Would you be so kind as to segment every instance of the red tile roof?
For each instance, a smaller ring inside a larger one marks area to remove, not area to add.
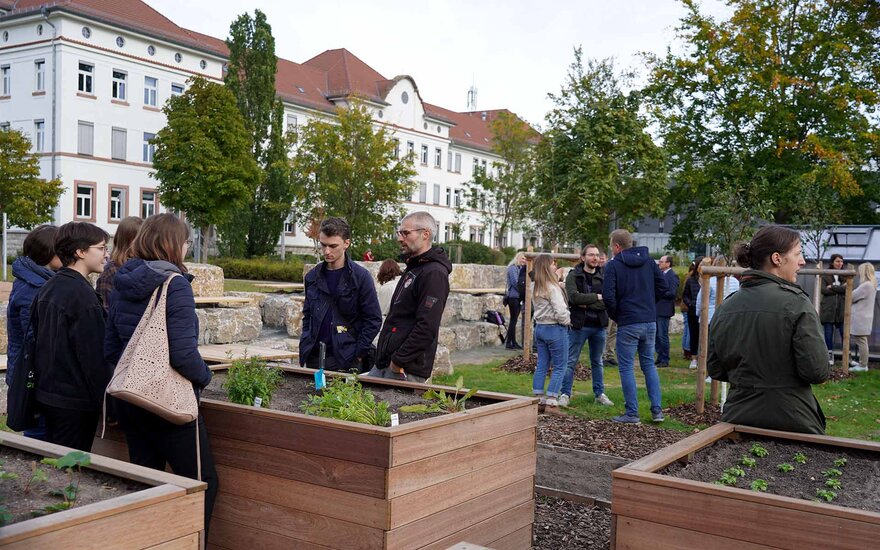
[[[335,49],[326,51],[304,62],[303,65],[323,71],[326,75],[326,85],[325,92],[328,97],[343,97],[351,95],[359,95],[371,100],[383,100],[383,95],[380,90],[381,84],[387,83],[387,79],[346,49]]]

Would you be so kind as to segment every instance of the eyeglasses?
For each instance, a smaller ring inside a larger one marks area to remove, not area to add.
[[[397,233],[400,236],[404,238],[408,237],[409,234],[418,231],[422,231],[427,229],[424,228],[414,228],[416,229],[406,230],[398,230]]]
[[[92,248],[99,250],[103,253],[106,253],[107,249],[107,246],[105,245],[101,245],[103,246],[90,246],[89,249],[94,249]]]

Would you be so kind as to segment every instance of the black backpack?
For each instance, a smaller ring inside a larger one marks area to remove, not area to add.
[[[501,326],[505,326],[505,319],[503,315],[499,311],[495,310],[487,310],[485,316],[485,322]]]

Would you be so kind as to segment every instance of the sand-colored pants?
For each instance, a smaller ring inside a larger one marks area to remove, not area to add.
[[[857,347],[859,354],[859,363],[861,367],[868,368],[868,357],[869,353],[868,342],[868,335],[851,335],[853,344]]]
[[[616,348],[617,326],[616,322],[610,320],[610,323],[606,333],[606,343],[603,355],[603,359],[616,359]]]

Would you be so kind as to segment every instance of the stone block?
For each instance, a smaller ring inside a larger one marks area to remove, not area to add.
[[[301,334],[302,328],[303,300],[290,299],[289,305],[286,309],[286,318],[285,325],[289,336],[299,338]]]
[[[506,284],[506,266],[493,266],[474,264],[454,264],[452,272],[450,275],[450,284],[451,288],[503,288]]]
[[[211,308],[195,309],[199,322],[199,344],[221,344],[241,342],[247,342],[258,338],[262,329],[262,321],[260,308],[253,306],[241,308]]]
[[[458,293],[450,293],[447,299],[441,319],[441,326],[449,326],[461,321],[461,312],[463,297],[463,295]]]
[[[300,339],[285,339],[285,346],[288,351],[292,351],[299,352],[299,347]]]
[[[485,310],[484,306],[485,302],[482,296],[473,296],[466,294],[460,294],[461,298],[460,315],[460,319],[463,321],[477,322],[485,318]]]
[[[435,356],[435,359],[432,372],[432,376],[443,375],[451,375],[454,371],[450,356],[450,350],[443,346],[438,346]]]
[[[438,340],[438,345],[448,349],[448,350],[453,351],[457,350],[456,335],[454,329],[449,327],[444,326],[439,329]]]
[[[262,307],[263,303],[267,297],[267,294],[260,292],[231,291],[225,293],[226,296],[241,297],[251,298],[251,304],[230,304],[229,307],[244,307],[251,306]]]
[[[509,315],[509,311],[507,309],[503,304],[503,295],[486,295],[482,296],[484,302],[483,307],[484,311],[487,310],[494,310],[502,312],[506,320]]]
[[[505,327],[502,326],[484,322],[476,323],[480,328],[481,334],[481,342],[483,346],[500,346],[504,344],[499,336],[506,333]]]
[[[267,295],[263,301],[261,306],[263,323],[268,327],[278,328],[285,327],[287,323],[288,308],[292,307],[290,297],[285,295]]]
[[[456,337],[456,350],[465,350],[480,347],[483,340],[481,328],[478,323],[464,323],[453,326]]]
[[[194,276],[192,283],[193,292],[196,297],[207,296],[224,296],[224,276],[222,268],[208,264],[184,263],[189,273]]]

